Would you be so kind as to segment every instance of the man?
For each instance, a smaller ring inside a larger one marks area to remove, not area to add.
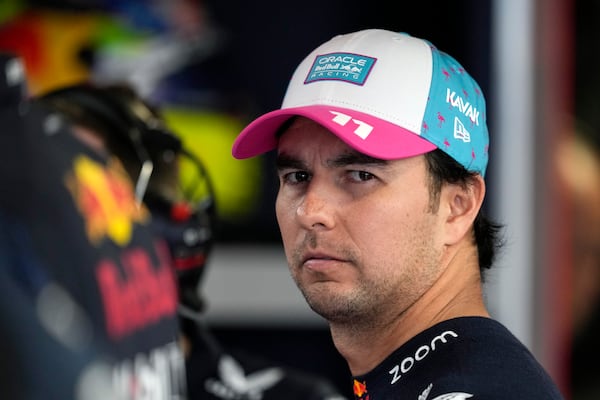
[[[203,320],[206,304],[201,286],[214,240],[216,212],[212,183],[200,159],[188,151],[177,135],[169,129],[157,108],[144,100],[128,86],[118,85],[96,86],[85,84],[77,84],[49,92],[40,97],[40,101],[58,111],[72,123],[80,136],[84,135],[86,141],[95,143],[106,152],[115,155],[124,166],[133,181],[146,183],[135,186],[145,188],[139,198],[151,213],[153,227],[158,236],[165,239],[169,247],[172,264],[178,279],[179,302],[178,307],[182,334],[180,342],[186,357],[187,390],[189,399],[206,399],[267,400],[271,399],[324,400],[345,400],[334,386],[326,379],[273,362],[249,351],[232,351],[223,347]],[[146,178],[142,178],[147,165],[152,165],[151,171]]]
[[[291,274],[312,309],[328,320],[336,348],[344,356],[352,373],[355,399],[388,399],[562,399],[558,389],[530,352],[500,323],[490,318],[482,294],[483,272],[492,265],[500,227],[486,219],[481,211],[486,189],[484,179],[488,158],[488,137],[484,96],[477,84],[454,58],[436,49],[430,42],[402,33],[371,29],[334,37],[310,53],[297,68],[289,84],[281,109],[263,115],[244,129],[234,143],[232,154],[241,159],[276,150],[280,186],[276,201],[276,213]]]

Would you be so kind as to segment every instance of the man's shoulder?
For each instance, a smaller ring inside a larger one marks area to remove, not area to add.
[[[357,377],[356,382],[372,394],[371,398],[386,398],[395,393],[412,393],[415,399],[422,400],[441,398],[448,399],[486,398],[493,399],[498,398],[563,399],[549,376],[527,348],[505,327],[498,322],[488,318],[469,317],[444,321],[422,332],[398,349],[372,372],[362,377]]]

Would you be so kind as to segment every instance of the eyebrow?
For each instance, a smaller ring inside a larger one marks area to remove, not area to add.
[[[276,160],[275,165],[277,170],[286,169],[286,168],[295,169],[306,169],[306,165],[298,159],[282,153],[283,154],[278,154]]]
[[[388,161],[372,157],[356,151],[352,151],[340,155],[332,160],[328,160],[327,165],[334,168],[347,166],[350,165],[373,165],[384,166],[388,164]],[[307,169],[306,163],[294,157],[282,153],[277,155],[276,164],[276,168],[279,170],[287,168],[296,169]]]
[[[378,165],[383,166],[388,164],[388,161],[369,156],[365,154],[354,151],[350,151],[352,152],[345,153],[339,156],[332,160],[328,161],[328,165],[335,167],[341,167],[349,165]]]

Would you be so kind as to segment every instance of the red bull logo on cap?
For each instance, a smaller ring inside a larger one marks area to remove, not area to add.
[[[363,85],[367,78],[376,61],[375,58],[357,54],[347,53],[329,53],[331,54],[320,55],[316,57],[312,66],[304,83],[307,84],[315,81],[328,80],[335,80],[344,81],[358,85]]]

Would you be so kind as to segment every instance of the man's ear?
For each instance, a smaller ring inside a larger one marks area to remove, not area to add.
[[[485,183],[481,175],[476,175],[464,185],[456,184],[446,184],[442,189],[442,199],[448,212],[446,220],[446,245],[452,245],[460,241],[463,237],[471,232],[474,221],[479,211],[482,206],[486,190]]]

